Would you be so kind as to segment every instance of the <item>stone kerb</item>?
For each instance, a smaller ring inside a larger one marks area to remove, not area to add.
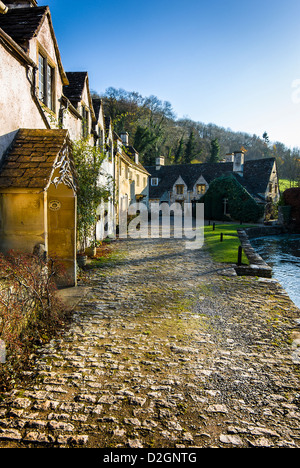
[[[282,231],[281,227],[279,232],[277,227],[263,227],[261,228],[251,228],[246,230],[248,231],[242,229],[238,230],[238,234],[243,250],[249,261],[249,265],[245,266],[237,266],[235,269],[238,276],[253,276],[267,278],[272,278],[272,269],[260,256],[255,250],[250,243],[249,238],[260,237],[268,235],[280,234]]]

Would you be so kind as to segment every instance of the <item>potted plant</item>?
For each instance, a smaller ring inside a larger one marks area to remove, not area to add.
[[[96,245],[95,243],[91,243],[91,245],[85,249],[85,254],[90,257],[95,257],[96,255]]]
[[[87,256],[85,252],[83,251],[79,251],[77,254],[77,263],[80,268],[83,268],[87,263]]]

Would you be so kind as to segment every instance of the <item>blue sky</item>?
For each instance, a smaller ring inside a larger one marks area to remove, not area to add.
[[[184,0],[96,0],[75,1],[71,0],[40,0],[39,5],[49,5],[65,71],[88,71],[91,88],[102,94],[109,86],[139,92],[144,96],[155,95],[163,101],[170,101],[178,118],[185,117],[206,123],[212,123],[237,131],[242,131],[260,136],[267,130],[271,141],[280,141],[290,147],[300,146],[300,0]]]

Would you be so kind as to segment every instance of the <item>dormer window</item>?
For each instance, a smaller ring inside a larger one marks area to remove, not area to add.
[[[158,178],[152,178],[151,181],[151,186],[158,186]]]
[[[54,72],[54,68],[49,62],[46,56],[39,54],[39,78],[38,82],[39,84],[39,88],[38,93],[40,101],[50,110],[54,111],[54,76],[55,76]]]
[[[179,195],[183,195],[184,193],[184,185],[183,185],[179,184],[181,185],[176,185],[176,194]]]
[[[197,194],[200,195],[204,195],[206,192],[206,185],[204,184],[198,184],[197,187]]]

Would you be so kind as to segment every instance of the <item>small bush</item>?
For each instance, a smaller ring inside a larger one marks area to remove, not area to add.
[[[55,280],[59,275],[64,274],[61,265],[54,260],[44,261],[38,256],[10,251],[8,255],[0,254],[0,342],[5,343],[5,362],[0,363],[0,390],[5,390],[10,387],[17,375],[27,365],[29,354],[33,352],[37,346],[46,341],[60,328],[67,318],[67,312],[65,308],[55,295],[56,287]]]

